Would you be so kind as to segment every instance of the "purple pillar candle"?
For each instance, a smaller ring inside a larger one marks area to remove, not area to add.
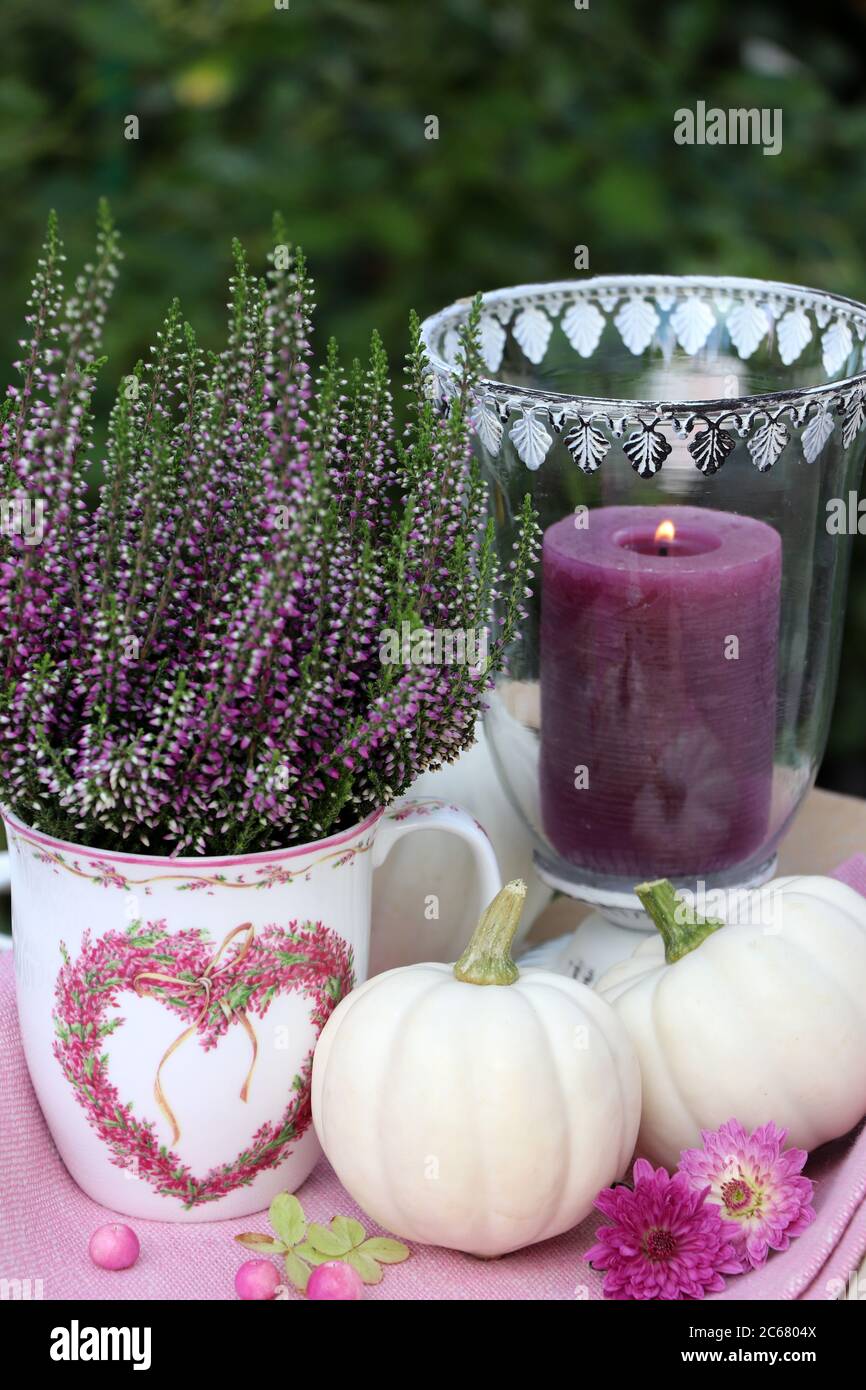
[[[556,522],[544,534],[541,611],[541,811],[547,839],[565,860],[600,877],[698,876],[745,863],[759,852],[768,830],[776,719],[776,683],[781,571],[781,537],[769,524],[744,516],[697,507],[603,507]]]

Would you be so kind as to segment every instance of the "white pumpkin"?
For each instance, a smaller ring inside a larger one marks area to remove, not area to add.
[[[483,914],[469,947],[456,966],[437,963],[411,965],[374,977],[342,1001],[323,1030],[313,1059],[312,1110],[317,1135],[342,1184],[380,1226],[406,1239],[493,1257],[571,1229],[588,1213],[599,1190],[621,1175],[631,1157],[639,1122],[640,1076],[627,1035],[608,1006],[579,982],[541,970],[518,971],[509,953],[525,894],[524,883],[508,883]]]
[[[597,993],[616,1010],[636,1047],[642,1074],[642,1117],[637,1151],[658,1164],[675,1165],[683,1148],[699,1145],[701,1128],[714,1130],[733,1116],[749,1130],[770,1121],[789,1130],[788,1143],[809,1150],[850,1130],[866,1114],[866,900],[853,889],[829,877],[783,877],[752,893],[741,895],[728,923],[704,923],[684,911],[669,883],[646,885],[637,890],[661,934],[645,939],[629,959],[616,964],[597,982]]]

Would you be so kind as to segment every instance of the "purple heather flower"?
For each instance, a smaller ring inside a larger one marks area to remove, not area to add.
[[[686,1177],[694,1190],[709,1188],[708,1201],[716,1205],[725,1220],[727,1238],[732,1241],[744,1271],[764,1264],[770,1250],[782,1251],[815,1220],[812,1181],[801,1174],[809,1154],[804,1149],[782,1149],[788,1130],[777,1128],[772,1122],[758,1128],[751,1135],[733,1118],[715,1131],[702,1131],[703,1148],[688,1149],[681,1154],[679,1172]]]
[[[603,1296],[618,1300],[696,1300],[725,1288],[724,1274],[739,1273],[741,1267],[729,1240],[727,1225],[716,1206],[705,1201],[709,1189],[695,1190],[685,1175],[678,1173],[671,1177],[663,1167],[655,1170],[649,1162],[639,1158],[633,1168],[633,1186],[622,1184],[601,1191],[595,1205],[615,1224],[598,1228],[597,1242],[584,1257],[605,1272]]]
[[[307,841],[353,823],[406,789],[419,772],[452,759],[472,741],[476,715],[517,627],[539,532],[528,502],[518,529],[515,560],[502,567],[486,535],[486,494],[470,449],[469,418],[480,359],[474,337],[480,305],[466,334],[464,379],[447,417],[429,399],[417,319],[407,362],[411,424],[398,439],[386,353],[374,334],[368,366],[344,370],[332,345],[315,371],[311,365],[313,289],[302,257],[275,222],[271,270],[256,277],[236,244],[225,349],[206,357],[176,302],[170,306],[148,360],[123,380],[108,423],[104,481],[96,508],[87,505],[92,402],[105,313],[116,276],[119,244],[108,210],[101,207],[95,257],[66,296],[63,250],[53,216],[27,308],[27,332],[0,428],[0,465],[12,493],[44,501],[44,540],[30,547],[17,534],[0,536],[0,771],[4,802],[30,824],[94,848],[234,854]],[[410,619],[415,628],[490,628],[496,603],[498,628],[485,672],[458,665],[387,666],[380,658],[380,633]]]

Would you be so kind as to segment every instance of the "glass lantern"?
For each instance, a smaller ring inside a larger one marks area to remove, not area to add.
[[[663,876],[692,892],[755,887],[773,875],[779,843],[814,781],[824,750],[835,692],[851,542],[857,526],[856,490],[866,445],[863,367],[866,308],[848,299],[791,285],[733,278],[620,276],[505,289],[484,295],[479,341],[489,376],[478,384],[474,423],[502,562],[510,560],[523,497],[531,493],[544,536],[528,616],[492,695],[485,723],[499,777],[534,842],[537,870],[550,885],[595,906],[619,924],[640,924],[635,884]],[[470,309],[464,300],[426,321],[423,330],[431,388],[447,409],[458,371],[459,331]]]

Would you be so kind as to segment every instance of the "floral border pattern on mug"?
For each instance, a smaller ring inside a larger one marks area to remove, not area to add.
[[[54,1054],[90,1124],[111,1152],[113,1164],[145,1179],[159,1194],[179,1200],[187,1210],[251,1184],[260,1173],[279,1165],[310,1126],[311,1047],[292,1083],[290,1100],[279,1120],[262,1124],[236,1159],[214,1167],[198,1178],[173,1150],[158,1142],[154,1120],[137,1118],[110,1078],[106,1040],[125,1020],[111,1013],[125,991],[156,998],[183,1021],[184,1030],[155,1066],[154,1097],[179,1136],[179,1123],[164,1097],[160,1076],[163,1061],[195,1034],[204,1050],[213,1049],[231,1025],[240,1023],[251,1037],[253,1061],[240,1095],[245,1100],[258,1048],[249,1014],[263,1019],[275,995],[284,991],[299,992],[313,1004],[310,1020],[317,1034],[353,983],[353,952],[343,938],[320,922],[269,926],[256,933],[250,924],[239,925],[217,948],[204,930],[186,929],[171,933],[163,921],[130,923],[125,931],[109,931],[94,941],[86,930],[78,956],[74,960],[61,942],[63,962],[57,979]],[[247,933],[245,944],[232,944],[223,964],[218,963],[232,938]]]
[[[468,815],[476,829],[490,842],[490,835],[484,826],[473,816],[463,808],[435,797],[425,798],[420,797],[409,801],[403,800],[397,807],[386,812],[386,819],[401,822],[406,820],[417,819],[434,814],[438,810],[447,810],[459,815]]]
[[[294,871],[277,862],[269,862],[254,869],[255,878],[249,879],[242,873],[233,878],[223,874],[161,873],[142,878],[134,878],[119,872],[115,866],[97,857],[87,860],[83,867],[80,858],[69,858],[59,851],[49,850],[8,829],[7,834],[26,844],[36,860],[105,888],[114,887],[127,891],[142,887],[146,896],[150,896],[152,883],[177,881],[177,891],[212,891],[216,888],[245,889],[267,889],[277,885],[290,884],[298,879],[309,880],[312,870],[327,862],[334,869],[340,868],[372,849],[373,839],[369,838],[355,846],[330,851],[300,870]]]

